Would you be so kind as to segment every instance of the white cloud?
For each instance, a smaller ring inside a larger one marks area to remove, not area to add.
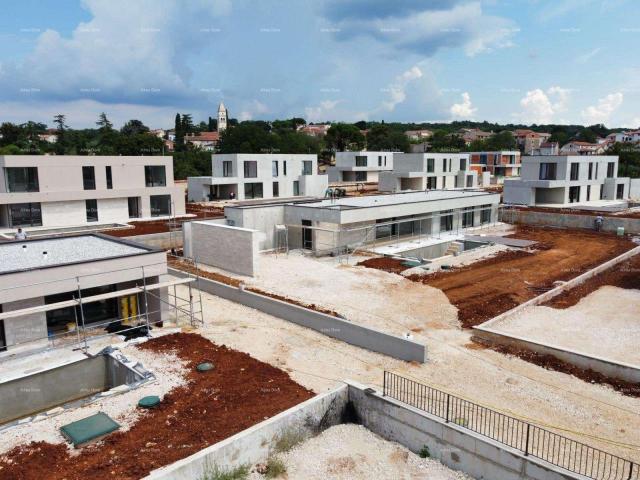
[[[409,84],[423,76],[422,72],[418,66],[414,66],[396,77],[394,82],[385,90],[389,93],[389,100],[382,102],[382,108],[390,112],[394,110],[397,105],[404,102],[406,99],[406,88]]]
[[[257,100],[253,100],[239,115],[239,120],[242,121],[251,120],[257,115],[263,115],[269,112],[269,108],[263,103]]]
[[[519,116],[524,123],[535,123],[539,124],[550,123],[556,119],[557,114],[561,113],[566,111],[568,102],[570,97],[571,90],[556,86],[552,86],[546,92],[539,88],[526,92],[526,95],[519,101],[522,108],[522,112]]]
[[[588,62],[598,54],[598,53],[603,49],[599,47],[576,57],[576,63],[583,64],[587,63]]]
[[[589,106],[581,112],[583,119],[589,124],[605,124],[610,118],[611,114],[621,106],[623,101],[623,93],[619,92],[616,92],[599,99],[596,105]]]
[[[468,92],[464,92],[462,95],[462,103],[453,104],[450,109],[451,116],[455,119],[469,119],[473,117],[478,108],[473,108],[470,96]]]
[[[305,110],[306,120],[310,122],[317,122],[326,121],[332,118],[335,118],[335,110],[337,106],[342,100],[327,100],[320,102],[318,107],[306,107]]]

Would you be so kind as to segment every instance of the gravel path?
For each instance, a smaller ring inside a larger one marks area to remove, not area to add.
[[[310,439],[281,456],[287,468],[287,478],[291,480],[322,480],[331,479],[354,480],[389,479],[467,480],[472,478],[463,473],[454,471],[435,460],[428,458],[423,459],[398,444],[384,440],[360,425],[338,425],[328,429],[316,437]],[[265,477],[256,473],[251,473],[250,480],[259,480]]]

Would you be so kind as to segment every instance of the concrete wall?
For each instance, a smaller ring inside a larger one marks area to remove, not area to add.
[[[632,178],[631,180],[630,178],[629,193],[629,198],[633,200],[640,200],[640,178]]]
[[[348,390],[346,385],[342,385],[326,393],[318,395],[269,419],[185,458],[165,467],[152,471],[144,480],[200,480],[216,466],[222,469],[231,469],[244,464],[252,465],[266,460],[281,435],[292,432],[302,438],[307,438],[319,433],[329,427],[341,423],[341,417],[348,400]]]
[[[503,219],[511,223],[522,223],[526,224],[585,229],[594,229],[594,224],[595,216],[561,213],[532,211],[524,210],[511,210],[507,212],[503,212]],[[626,233],[636,234],[640,232],[640,219],[636,218],[625,218],[609,216],[604,216],[602,227],[603,231],[616,232],[618,227],[623,227]]]
[[[317,331],[326,335],[356,346],[406,361],[416,361],[424,363],[426,359],[426,346],[414,341],[382,332],[374,329],[352,323],[346,320],[262,295],[206,279],[199,278],[199,288],[203,291],[258,310],[268,314]],[[186,277],[185,273],[175,269],[169,268],[170,274],[180,277]]]
[[[253,276],[257,273],[258,267],[259,243],[263,234],[256,230],[237,227],[206,221],[191,222],[190,233],[191,237],[189,241],[192,258],[201,263],[244,275]]]
[[[375,392],[365,392],[365,386],[349,381],[349,399],[354,406],[362,424],[371,431],[388,440],[400,443],[413,452],[419,452],[424,446],[428,446],[431,456],[454,470],[460,470],[477,479],[496,480],[552,480],[583,479],[584,477],[573,475],[549,464],[484,437],[453,423],[447,423],[443,420]]]
[[[4,320],[4,326],[6,346],[9,347],[37,339],[47,339],[47,325],[45,312],[40,312],[18,317],[10,318]],[[44,297],[41,296],[12,302],[4,303],[1,306],[3,312],[7,312],[44,305]]]
[[[173,232],[165,232],[153,234],[131,236],[129,237],[124,237],[125,240],[133,241],[152,248],[158,248],[164,250],[169,250],[172,248],[182,248],[184,243],[184,236],[183,231],[175,231]]]

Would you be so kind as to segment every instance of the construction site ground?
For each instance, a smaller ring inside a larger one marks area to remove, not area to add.
[[[154,392],[163,398],[159,407],[141,412],[136,410],[136,401],[149,392],[138,390],[122,395],[117,401],[120,406],[110,409],[114,399],[105,399],[103,404],[81,409],[70,414],[82,418],[96,410],[104,411],[123,424],[123,428],[95,444],[75,451],[54,432],[54,427],[72,418],[61,418],[37,433],[12,429],[2,434],[2,443],[21,443],[0,455],[0,477],[4,480],[19,480],[64,479],[69,480],[140,479],[152,470],[172,463],[264,420],[313,396],[312,392],[293,382],[287,373],[268,364],[258,361],[246,354],[212,342],[199,335],[191,333],[175,333],[156,337],[135,347],[138,354],[145,353],[151,369],[158,363],[158,371],[166,382],[175,382]],[[196,372],[195,367],[203,361],[213,362],[215,369],[202,373]],[[37,423],[29,428],[39,429]]]
[[[305,480],[347,479],[352,480],[391,479],[466,480],[472,479],[463,473],[452,470],[432,458],[422,458],[397,443],[386,441],[360,425],[346,424],[329,428],[319,435],[300,444],[288,452],[278,455],[285,465],[287,478]],[[250,480],[263,480],[264,476],[254,471],[249,477]]]

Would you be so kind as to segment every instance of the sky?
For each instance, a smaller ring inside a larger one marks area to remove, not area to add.
[[[232,118],[272,120],[300,116],[310,122],[374,120],[413,122],[469,120],[509,123],[566,123],[631,128],[640,128],[640,0],[55,0],[3,0],[0,21],[0,121],[24,122],[30,120],[52,124],[53,115],[64,114],[71,128],[93,127],[99,113],[104,111],[117,127],[135,117],[153,128],[172,127],[176,112],[191,113],[197,122],[215,116],[219,102],[224,101]]]

